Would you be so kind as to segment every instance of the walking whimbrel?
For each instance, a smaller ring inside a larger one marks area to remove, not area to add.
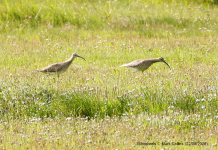
[[[66,61],[52,64],[46,67],[35,70],[35,71],[51,74],[57,74],[59,78],[59,74],[60,74],[66,71],[72,62],[76,57],[79,57],[85,60],[84,58],[75,53],[73,53],[70,58]]]
[[[147,69],[154,63],[159,62],[164,62],[170,69],[170,66],[165,62],[164,58],[160,57],[159,58],[149,59],[141,59],[133,61],[133,62],[121,65],[120,67],[127,67],[134,71],[134,72],[138,71],[142,71],[142,72]]]

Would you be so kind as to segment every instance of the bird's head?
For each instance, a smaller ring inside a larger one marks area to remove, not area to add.
[[[158,59],[162,62],[164,62],[170,69],[170,65],[169,67],[168,62],[167,64],[163,57],[159,57]]]
[[[74,57],[79,57],[86,61],[83,57],[79,56],[77,53],[73,53],[72,56],[72,57],[76,58]]]

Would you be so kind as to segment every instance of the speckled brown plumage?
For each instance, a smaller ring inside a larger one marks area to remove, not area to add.
[[[57,74],[59,77],[59,73],[60,74],[66,71],[72,62],[76,57],[79,57],[85,60],[84,58],[75,53],[73,53],[71,57],[66,61],[57,63],[55,63],[46,67],[35,70],[35,71],[51,74]]]
[[[120,67],[127,67],[131,69],[135,72],[136,71],[142,71],[142,72],[149,68],[153,63],[160,62],[164,62],[170,69],[170,66],[165,62],[164,58],[160,57],[159,58],[149,59],[139,59],[129,63],[121,65]]]

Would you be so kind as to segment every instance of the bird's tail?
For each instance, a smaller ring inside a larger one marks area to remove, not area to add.
[[[124,64],[119,67],[127,67],[133,71],[134,72],[140,71],[138,68],[130,67],[129,64]]]
[[[124,64],[119,67],[128,67],[127,64]]]

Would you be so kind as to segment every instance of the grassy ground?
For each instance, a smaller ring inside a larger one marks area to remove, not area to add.
[[[58,1],[13,1],[5,0],[0,2],[0,30],[1,34],[0,41],[0,68],[1,72],[0,81],[0,149],[7,149],[77,149],[81,148],[88,149],[156,149],[217,149],[217,121],[218,117],[217,88],[217,48],[218,28],[217,23],[218,7],[210,3],[202,3],[194,1],[127,1]],[[51,64],[67,60],[74,51],[88,60],[76,59],[67,71],[58,79],[54,76],[49,76],[31,71]],[[170,69],[162,63],[155,64],[144,73],[134,73],[126,68],[119,68],[121,64],[144,58],[154,58],[162,56],[172,68]],[[137,145],[137,142],[151,143],[156,142],[156,146]],[[193,146],[197,143],[185,143],[187,142],[206,142],[207,146]],[[172,142],[179,142],[185,145],[172,146]],[[170,142],[171,146],[164,146],[161,142]]]
[[[121,120],[116,117],[110,118],[107,117],[103,120],[93,119],[88,121],[87,119],[79,118],[53,119],[49,118],[42,121],[38,118],[34,118],[28,121],[23,121],[15,120],[7,122],[1,122],[0,130],[2,134],[2,139],[1,137],[2,144],[0,145],[1,149],[98,149],[171,149],[205,149],[207,150],[216,149],[217,138],[218,134],[216,125],[200,127],[197,125],[193,126],[189,129],[185,129],[185,127],[180,128],[185,124],[189,124],[189,119],[194,119],[198,122],[200,117],[193,115],[188,115],[178,112],[177,114],[173,113],[169,116],[152,115],[142,114],[137,117],[133,116],[123,116]],[[138,142],[154,144],[156,145],[138,145]],[[170,143],[170,145],[163,145],[163,143]]]

